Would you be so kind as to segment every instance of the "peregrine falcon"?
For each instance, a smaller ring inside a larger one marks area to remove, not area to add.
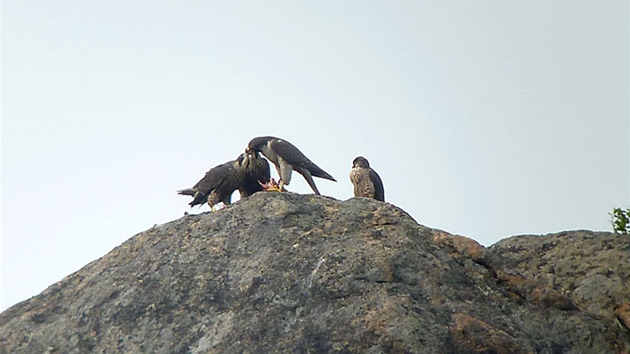
[[[264,137],[257,137],[251,140],[248,145],[246,151],[259,151],[272,162],[273,162],[280,178],[280,190],[285,185],[290,185],[292,171],[294,170],[301,174],[305,179],[316,195],[320,194],[313,180],[313,176],[337,182],[332,176],[319,167],[309,159],[298,149],[292,144],[285,140],[269,136]]]
[[[364,197],[373,198],[380,201],[384,201],[384,189],[382,181],[379,175],[374,170],[370,168],[368,160],[362,156],[358,156],[353,161],[353,165],[350,174],[350,179],[354,187],[354,197]]]
[[[188,195],[193,196],[194,200],[188,204],[192,206],[202,204],[207,202],[213,210],[215,205],[221,202],[228,206],[231,202],[231,196],[235,190],[239,190],[241,197],[247,197],[258,191],[263,189],[259,182],[268,180],[270,175],[269,163],[256,153],[247,152],[238,156],[236,160],[230,161],[217,166],[208,171],[202,179],[191,188],[178,191],[179,195]]]

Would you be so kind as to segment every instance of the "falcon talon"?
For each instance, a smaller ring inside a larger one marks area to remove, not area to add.
[[[214,212],[212,213],[220,211],[227,208],[227,204],[220,203],[218,207],[215,205],[211,207],[211,211]]]
[[[266,183],[259,182],[262,187],[264,191],[275,191],[279,192],[286,191],[283,187],[281,182],[280,186],[275,180],[275,179],[272,178]]]

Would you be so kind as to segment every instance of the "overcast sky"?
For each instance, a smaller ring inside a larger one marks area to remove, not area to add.
[[[488,246],[500,239],[517,234],[542,234],[574,229],[611,230],[608,213],[614,208],[630,206],[629,47],[629,6],[627,1],[319,1],[315,2],[189,1],[79,1],[9,0],[2,3],[1,115],[2,209],[0,310],[34,295],[111,250],[138,232],[183,216],[190,198],[176,195],[174,191],[194,185],[209,168],[237,157],[254,136],[274,135],[291,141],[339,182],[315,179],[321,193],[344,201],[353,195],[348,176],[353,158],[364,155],[384,180],[387,201],[404,209],[421,224],[468,236]],[[294,176],[289,191],[313,193],[301,176]],[[209,211],[205,205],[193,213]]]

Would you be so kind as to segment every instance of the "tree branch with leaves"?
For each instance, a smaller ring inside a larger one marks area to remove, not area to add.
[[[611,214],[611,223],[613,227],[613,231],[616,233],[626,234],[630,234],[630,208],[626,209],[618,208],[614,208]]]

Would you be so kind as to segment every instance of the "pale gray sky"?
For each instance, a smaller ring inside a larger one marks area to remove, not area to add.
[[[627,1],[320,1],[314,2],[186,1],[78,1],[11,0],[2,2],[2,147],[1,310],[36,294],[145,229],[183,216],[190,198],[175,195],[175,190],[192,186],[211,167],[237,157],[252,137],[271,134],[289,140],[339,181],[315,180],[322,193],[343,200],[353,195],[348,175],[354,156],[365,155],[384,180],[387,201],[407,210],[419,223],[473,238],[486,246],[513,234],[541,234],[572,229],[610,230],[608,211],[630,205],[629,80],[629,6]],[[294,176],[290,191],[312,193],[302,178]],[[194,213],[210,210],[206,205]]]

